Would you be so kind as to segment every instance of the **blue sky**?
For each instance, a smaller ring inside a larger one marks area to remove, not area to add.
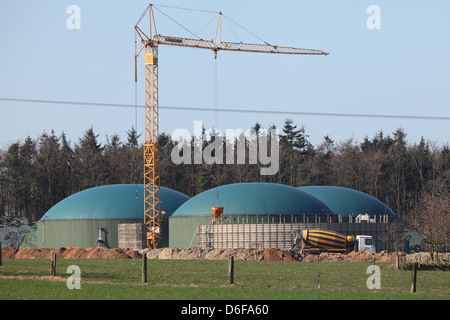
[[[440,145],[447,145],[450,138],[450,58],[450,2],[445,0],[421,1],[342,0],[298,1],[221,1],[153,1],[154,4],[223,12],[227,16],[271,44],[329,51],[329,56],[298,56],[221,52],[216,61],[212,52],[206,50],[163,46],[159,47],[159,97],[161,106],[208,108],[271,110],[306,112],[376,114],[447,117],[448,120],[365,118],[271,114],[177,111],[160,108],[160,131],[171,134],[175,129],[183,128],[193,132],[194,121],[202,121],[205,128],[238,129],[246,130],[258,122],[266,129],[273,124],[281,128],[286,118],[290,118],[298,125],[304,125],[310,140],[316,147],[327,134],[337,142],[353,138],[361,142],[365,136],[372,137],[381,130],[390,135],[399,127],[404,128],[409,143],[416,143],[423,137]],[[135,105],[134,61],[134,26],[149,1],[6,0],[0,2],[0,98],[89,102]],[[64,131],[73,144],[91,125],[103,143],[108,135],[118,134],[125,142],[127,130],[136,125],[139,132],[144,132],[144,109],[129,108],[0,101],[0,149],[6,149],[10,143],[30,137],[36,139],[42,132],[54,130],[57,136]],[[163,12],[206,39],[214,38],[215,22],[209,23],[215,14],[158,7]],[[256,38],[232,23],[223,23],[222,41],[259,42]],[[158,33],[165,35],[192,37],[189,33],[155,10]],[[66,22],[70,15],[66,11],[70,5],[80,6],[80,30],[68,30]],[[366,11],[371,4],[380,7],[381,29],[368,29],[366,22],[370,15]],[[140,56],[138,68],[138,105],[144,105],[144,59]]]

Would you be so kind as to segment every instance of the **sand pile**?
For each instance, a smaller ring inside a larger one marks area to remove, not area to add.
[[[382,251],[378,253],[366,251],[363,252],[351,252],[346,254],[334,253],[322,253],[318,255],[311,254],[304,257],[302,261],[307,262],[360,262],[371,262],[375,259],[376,262],[395,262],[395,254],[390,254],[386,251]]]
[[[232,256],[237,260],[277,261],[295,261],[294,257],[289,250],[277,249],[267,249],[263,251],[248,249],[210,249],[192,248],[188,249],[180,248],[162,248],[153,250],[145,249],[148,259],[194,259],[217,260],[226,260]],[[142,258],[142,251],[127,249],[116,248],[110,249],[99,247],[86,248],[72,247],[55,249],[37,248],[36,249],[26,248],[19,250],[12,247],[2,248],[2,255],[4,259],[50,259],[53,253],[56,253],[58,258],[67,259],[138,259]]]
[[[395,253],[390,253],[383,251],[378,253],[368,252],[351,252],[347,254],[332,253],[310,254],[302,257],[288,250],[274,248],[262,250],[248,249],[211,249],[191,248],[187,249],[183,248],[163,248],[159,249],[145,249],[148,259],[182,259],[197,260],[201,259],[206,260],[226,260],[233,256],[235,260],[276,261],[330,262],[371,262],[375,259],[376,262],[387,262],[394,263],[396,258]],[[52,254],[56,253],[58,258],[67,259],[138,259],[142,258],[142,250],[137,250],[117,248],[110,249],[101,247],[82,248],[76,247],[71,247],[55,249],[49,249],[41,248],[35,249],[25,248],[19,250],[13,247],[3,247],[2,254],[3,259],[50,259]],[[414,254],[406,255],[407,262],[419,262],[424,263],[429,260],[429,253],[416,253]],[[450,253],[440,254],[441,261],[446,262],[450,262]]]
[[[57,258],[68,259],[127,259],[142,258],[141,254],[137,251],[133,250],[116,248],[110,249],[99,247],[93,247],[84,249],[77,247],[72,247],[55,249],[41,248],[32,249],[30,248],[17,249],[12,247],[2,248],[2,257],[5,259],[50,259],[53,253],[57,253]]]
[[[188,259],[221,260],[225,260],[233,256],[235,260],[245,260],[268,261],[296,261],[290,250],[277,249],[275,248],[263,250],[245,249],[211,249],[191,248],[187,249],[179,248],[161,248],[163,249],[145,250],[149,259]]]

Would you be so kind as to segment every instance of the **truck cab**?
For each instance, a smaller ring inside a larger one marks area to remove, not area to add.
[[[356,237],[355,246],[355,250],[358,251],[366,251],[376,252],[376,250],[373,238],[372,236],[364,235],[357,235]]]

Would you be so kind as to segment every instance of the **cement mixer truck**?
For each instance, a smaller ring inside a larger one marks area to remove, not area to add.
[[[299,249],[301,253],[315,253],[317,254],[323,252],[346,253],[354,250],[357,251],[369,251],[376,252],[372,236],[364,235],[357,235],[356,238],[352,236],[346,236],[334,231],[318,229],[306,229],[297,231],[294,242],[293,247]]]

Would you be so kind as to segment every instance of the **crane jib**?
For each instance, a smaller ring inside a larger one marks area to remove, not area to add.
[[[326,55],[329,54],[321,50],[286,47],[277,46],[266,44],[258,44],[230,42],[221,42],[216,44],[211,40],[195,39],[167,36],[157,35],[152,42],[157,45],[167,45],[209,49],[215,51],[225,50],[228,51],[253,52],[284,54],[293,54],[316,55]]]

